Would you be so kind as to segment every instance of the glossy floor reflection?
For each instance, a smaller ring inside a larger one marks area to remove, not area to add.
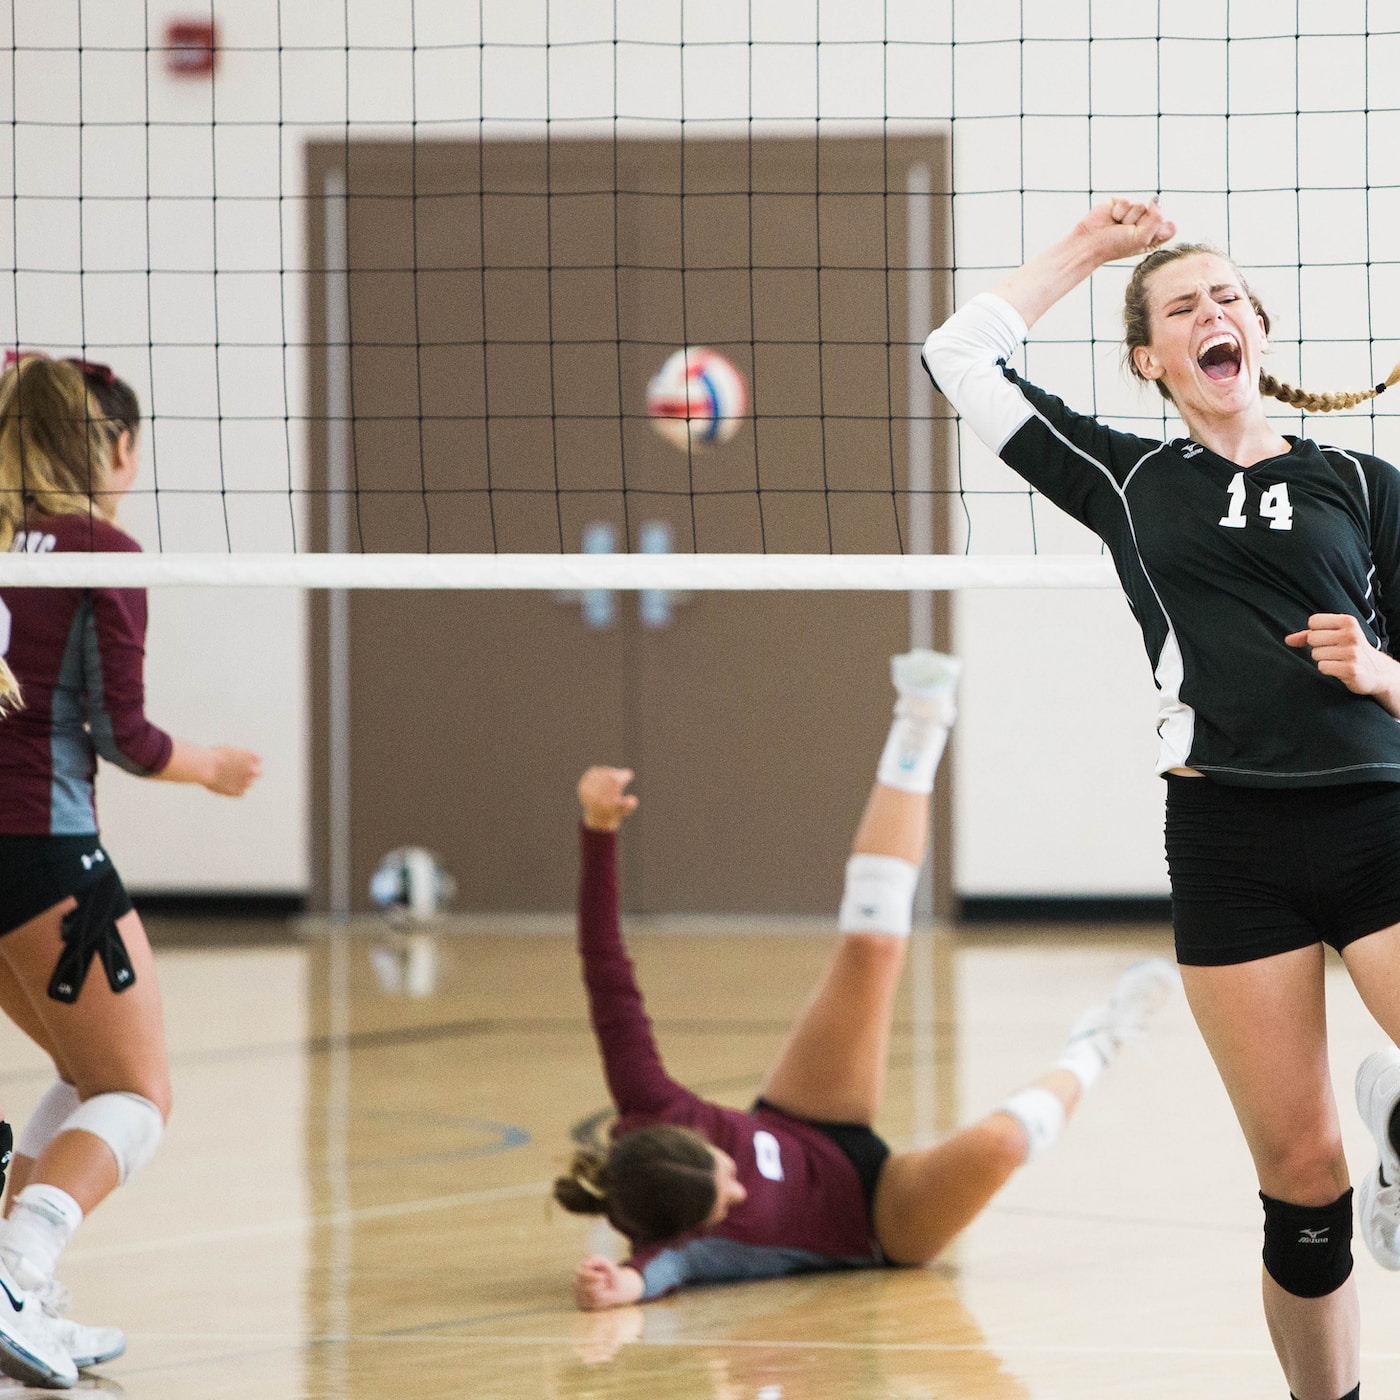
[[[573,1312],[566,1282],[575,1259],[597,1242],[588,1225],[548,1204],[548,1182],[606,1105],[568,936],[553,925],[536,932],[448,931],[429,955],[370,936],[311,935],[298,947],[166,952],[161,962],[175,1072],[176,1114],[159,1158],[86,1224],[62,1266],[80,1319],[124,1325],[131,1350],[80,1391],[151,1400],[379,1400],[386,1396],[720,1400],[953,1400],[1172,1400],[1201,1394],[1273,1400],[1283,1393],[1258,1310],[1258,1219],[1251,1172],[1225,1100],[1183,1005],[1170,1008],[1143,1052],[1126,1056],[1102,1081],[1054,1153],[1024,1172],[936,1269],[795,1279],[702,1291],[594,1318]],[[942,946],[936,1114],[946,1122],[974,1117],[1052,1058],[1068,1023],[1132,958],[1167,949],[1165,932],[985,935]],[[722,1101],[745,1104],[829,950],[828,936],[637,932],[632,943],[668,1060],[677,1076]],[[1351,1070],[1380,1036],[1334,964],[1330,1012],[1344,1127],[1354,1172],[1368,1164],[1368,1140],[1348,1102]],[[1368,1394],[1400,1394],[1400,1349],[1392,1342],[1400,1282],[1360,1255]],[[0,1085],[8,1115],[21,1120],[48,1083],[42,1059],[6,1025]],[[897,1030],[887,1109],[879,1126],[897,1146],[911,1140],[917,1083],[908,1015]]]

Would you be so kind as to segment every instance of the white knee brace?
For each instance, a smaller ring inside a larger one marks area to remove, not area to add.
[[[82,1103],[75,1087],[59,1078],[48,1090],[25,1123],[15,1147],[15,1154],[37,1160],[52,1141],[63,1129],[65,1122]]]
[[[61,1131],[81,1130],[98,1137],[108,1145],[116,1158],[119,1184],[123,1184],[152,1158],[161,1140],[164,1124],[161,1113],[153,1102],[133,1092],[118,1091],[96,1095],[82,1103],[62,1124]]]
[[[919,867],[906,860],[886,855],[855,854],[847,861],[844,893],[838,920],[838,930],[844,933],[868,932],[907,937],[911,933],[914,896],[919,876]]]

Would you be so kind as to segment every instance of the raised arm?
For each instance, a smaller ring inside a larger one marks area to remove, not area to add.
[[[973,298],[926,338],[922,358],[931,378],[968,427],[1006,463],[1061,508],[1107,540],[1123,518],[1116,491],[1135,463],[1158,443],[1113,431],[1092,417],[1074,412],[1056,397],[1022,380],[1007,367],[1032,322],[1104,262],[1155,247],[1176,232],[1156,204],[1119,199],[1096,206],[1062,239],[1006,278],[994,291]]]
[[[632,770],[596,767],[588,770],[577,785],[583,816],[581,836],[582,865],[578,907],[578,946],[592,1020],[610,1093],[620,1114],[657,1112],[688,1092],[666,1074],[621,935],[616,851],[618,830],[639,800],[625,791],[633,776]]]
[[[1164,216],[1155,199],[1145,202],[1119,197],[1094,206],[1066,236],[1025,263],[994,289],[994,294],[1013,306],[1028,329],[1053,305],[1099,267],[1117,259],[1147,253],[1175,236],[1175,225]]]

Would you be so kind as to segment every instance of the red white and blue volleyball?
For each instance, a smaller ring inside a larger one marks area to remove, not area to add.
[[[720,353],[705,347],[688,347],[671,354],[652,377],[647,389],[647,406],[653,425],[665,439],[681,450],[700,449],[721,445],[734,437],[748,412],[748,393],[744,379],[733,363]]]

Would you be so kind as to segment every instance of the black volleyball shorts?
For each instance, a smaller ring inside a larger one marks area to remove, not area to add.
[[[1248,962],[1324,942],[1339,951],[1357,939],[1400,922],[1400,784],[1379,783],[1299,788],[1257,788],[1229,786],[1207,779],[1168,774],[1165,838],[1172,893],[1173,922],[1178,962],[1186,965],[1217,966]]]
[[[118,891],[114,917],[121,917],[133,907],[98,836],[46,836],[0,835],[0,936],[10,932],[70,896],[79,896],[108,876],[117,879]]]

